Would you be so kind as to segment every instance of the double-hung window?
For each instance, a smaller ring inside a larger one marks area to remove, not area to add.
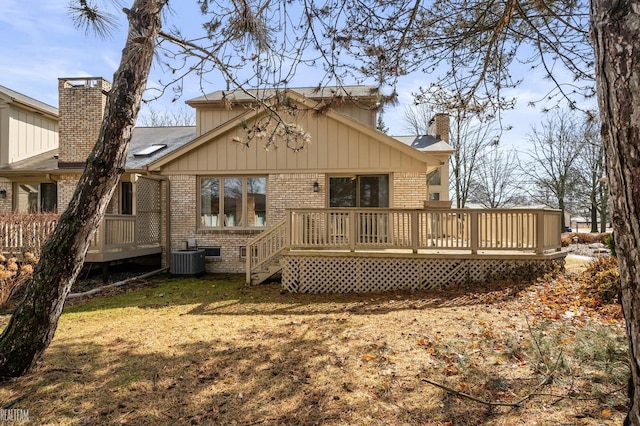
[[[266,177],[262,176],[255,177],[200,177],[200,226],[206,228],[262,227],[266,226]]]

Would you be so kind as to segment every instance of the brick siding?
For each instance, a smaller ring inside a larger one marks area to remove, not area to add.
[[[9,213],[13,211],[13,184],[10,182],[2,181],[0,184],[0,189],[4,189],[6,192],[6,198],[0,198],[0,213]]]
[[[111,88],[111,83],[101,78],[89,78],[85,79],[59,79],[59,162],[64,163],[77,163],[84,162],[93,148],[98,137],[106,103],[106,94]]]
[[[260,233],[262,229],[197,229],[198,183],[197,176],[185,175],[171,175],[170,180],[171,211],[169,215],[171,224],[170,250],[179,250],[188,239],[195,238],[199,247],[221,247],[221,259],[206,261],[207,272],[236,273],[244,273],[246,265],[245,258],[240,256],[240,248],[245,247],[248,242]],[[274,174],[267,177],[267,227],[284,217],[286,208],[320,208],[324,207],[326,191],[324,174]],[[319,183],[319,192],[313,192],[314,181]],[[166,220],[167,214],[162,215]]]
[[[395,208],[422,208],[427,195],[426,173],[409,172],[405,173],[393,173],[393,199],[392,206]]]

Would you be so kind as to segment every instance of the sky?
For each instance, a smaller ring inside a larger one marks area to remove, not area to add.
[[[110,81],[119,63],[121,52],[126,36],[126,26],[122,24],[110,39],[100,39],[75,28],[67,12],[68,0],[0,0],[0,40],[4,41],[0,46],[0,85],[54,106],[58,106],[57,93],[57,82],[59,77],[103,77]],[[532,101],[539,100],[550,89],[550,85],[534,70],[527,77],[525,84],[506,93],[518,99],[515,109],[504,113],[502,126],[513,128],[502,135],[501,145],[519,150],[528,149],[528,136],[532,127],[538,125],[545,118],[541,111],[545,105],[541,104],[534,108],[527,105]],[[406,106],[412,103],[412,95],[420,86],[427,87],[433,78],[429,75],[414,73],[403,78],[398,84],[399,105],[385,110],[383,119],[391,135],[407,135],[404,113]],[[174,13],[168,16],[169,24],[188,29],[198,17],[196,1],[182,0],[174,4]],[[203,95],[199,85],[186,83],[183,95],[176,103],[171,102],[172,92],[152,104],[154,111],[166,111],[175,108],[186,108],[184,101]],[[290,87],[310,86],[308,75],[302,73],[293,78]],[[148,84],[154,84],[164,76],[161,67],[153,66]],[[225,89],[223,81],[217,86],[215,80],[205,91]]]

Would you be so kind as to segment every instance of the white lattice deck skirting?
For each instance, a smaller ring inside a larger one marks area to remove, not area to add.
[[[290,292],[317,293],[337,293],[383,291],[398,289],[425,289],[445,286],[456,283],[488,282],[497,279],[526,275],[541,275],[564,263],[564,254],[518,256],[518,255],[491,256],[474,255],[462,256],[458,255],[433,257],[409,256],[402,257],[380,254],[342,253],[338,254],[320,253],[296,253],[290,252],[281,258],[283,289]]]

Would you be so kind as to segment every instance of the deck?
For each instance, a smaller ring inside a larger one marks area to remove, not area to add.
[[[337,292],[385,290],[402,287],[421,288],[440,286],[463,281],[480,281],[517,274],[537,274],[547,271],[563,261],[560,236],[561,218],[559,210],[543,209],[424,209],[416,210],[394,209],[296,209],[287,211],[285,218],[248,244],[247,282],[255,284],[281,271],[283,286],[287,291],[316,292]]]
[[[148,215],[105,215],[100,226],[91,240],[85,261],[92,263],[101,263],[144,256],[161,252],[160,239],[160,224],[159,220]],[[3,253],[21,254],[23,250],[33,247],[41,247],[55,227],[57,220],[53,215],[20,215],[20,220],[0,220],[0,243]]]

